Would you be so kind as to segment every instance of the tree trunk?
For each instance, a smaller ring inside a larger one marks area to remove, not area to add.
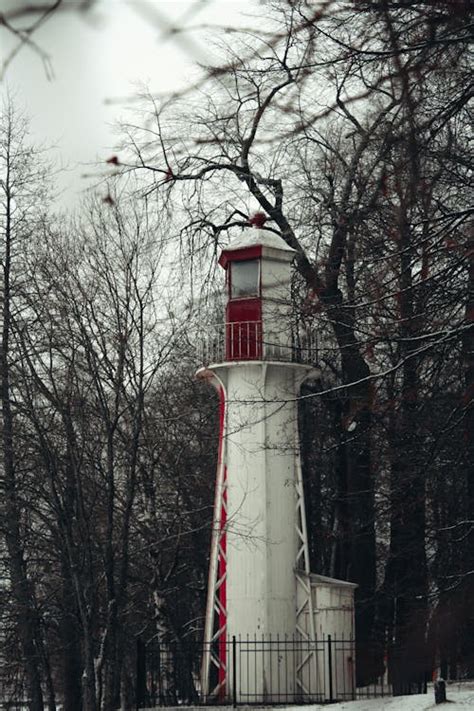
[[[4,238],[2,328],[2,339],[0,355],[2,415],[2,443],[4,491],[3,521],[8,555],[8,563],[13,595],[19,638],[24,660],[30,711],[43,711],[43,698],[41,686],[39,638],[39,628],[31,585],[28,579],[21,537],[20,521],[21,519],[16,477],[13,435],[14,427],[11,401],[9,349],[11,328],[11,294],[10,290],[12,229],[11,225],[12,203],[11,191],[7,189],[6,196],[6,226]],[[8,189],[10,178],[10,166],[7,160],[7,173],[5,183]]]
[[[359,685],[367,684],[377,676],[379,661],[375,658],[373,641],[375,610],[376,564],[374,494],[374,481],[371,469],[371,417],[372,396],[369,368],[361,355],[355,334],[354,319],[351,306],[344,308],[340,290],[321,295],[328,306],[327,313],[337,339],[341,357],[343,378],[346,385],[344,411],[341,425],[346,429],[341,438],[339,462],[339,471],[341,508],[344,513],[341,543],[342,549],[339,555],[340,564],[336,572],[337,576],[358,584],[355,597],[356,602],[355,623],[356,631],[357,681]]]
[[[466,329],[463,340],[463,354],[465,378],[465,391],[463,399],[464,413],[464,434],[465,457],[464,464],[466,475],[468,532],[466,542],[465,555],[464,608],[467,612],[462,631],[462,644],[464,656],[468,659],[468,675],[474,674],[474,614],[472,610],[472,602],[474,598],[474,577],[471,573],[474,569],[474,424],[474,297],[474,240],[471,236],[466,245],[468,265],[467,293],[465,318],[466,322]]]
[[[411,257],[409,226],[404,222],[400,228],[400,277],[398,299],[399,308],[400,338],[399,358],[403,360],[400,410],[395,416],[395,430],[392,436],[392,458],[390,488],[390,547],[385,576],[385,592],[388,602],[387,614],[389,669],[394,695],[421,692],[426,681],[428,662],[425,638],[427,619],[427,596],[428,592],[427,565],[425,549],[425,483],[424,464],[420,455],[422,445],[419,432],[419,380],[418,373],[419,359],[416,355],[417,343],[415,337],[419,329],[419,320],[415,312],[411,268]]]
[[[62,680],[64,711],[81,711],[82,707],[81,694],[81,681],[82,663],[80,651],[80,638],[75,613],[75,596],[70,577],[67,563],[63,560],[62,567],[62,613],[59,630],[62,652]]]

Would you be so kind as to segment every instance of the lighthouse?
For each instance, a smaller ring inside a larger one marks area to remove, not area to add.
[[[291,298],[292,263],[296,252],[278,236],[266,230],[251,228],[245,230],[222,251],[219,262],[226,273],[226,295],[225,322],[209,334],[203,357],[205,364],[196,374],[215,388],[219,397],[220,422],[215,497],[201,681],[203,697],[225,698],[238,691],[243,702],[286,702],[300,698],[312,686],[312,698],[322,698],[327,664],[316,644],[318,630],[321,637],[332,632],[351,635],[353,623],[353,584],[310,574],[298,427],[298,396],[304,379],[317,376],[311,339],[301,349],[293,317]],[[326,629],[322,630],[318,613],[339,608],[343,615],[324,614]],[[343,662],[344,685],[350,684],[354,671]],[[321,610],[314,609],[319,596]]]

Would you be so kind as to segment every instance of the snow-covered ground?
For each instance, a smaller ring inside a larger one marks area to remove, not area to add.
[[[434,709],[454,711],[458,709],[465,711],[469,709],[474,710],[474,683],[454,683],[447,685],[447,699],[448,703],[435,705],[433,688],[430,688],[427,694],[396,697],[388,697],[344,702],[325,706],[319,705],[298,707],[290,706],[280,711],[296,711],[296,709],[304,711],[345,711],[422,711]]]
[[[328,705],[281,706],[273,707],[279,711],[428,711],[455,711],[459,710],[463,711],[474,710],[474,682],[453,682],[447,684],[447,704],[435,704],[434,693],[431,684],[426,694],[396,697],[387,697],[371,699],[362,699],[355,701],[349,701]],[[197,711],[229,711],[229,706],[194,707]],[[240,710],[256,711],[270,708],[268,707],[246,707],[238,705]],[[187,707],[169,707],[166,711],[184,711]],[[149,710],[150,711],[163,711],[163,707]],[[192,707],[188,707],[189,711]]]

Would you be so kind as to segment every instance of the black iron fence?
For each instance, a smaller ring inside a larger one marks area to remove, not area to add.
[[[384,679],[364,688],[355,688],[355,646],[352,640],[333,639],[329,636],[324,639],[313,640],[291,639],[248,639],[232,638],[204,648],[199,645],[162,644],[154,641],[143,647],[137,658],[137,708],[205,704],[251,705],[256,704],[329,703],[365,697],[391,695],[391,689]],[[201,678],[201,664],[206,652],[211,653],[207,687]]]

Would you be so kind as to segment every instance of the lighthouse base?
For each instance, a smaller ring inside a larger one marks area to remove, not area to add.
[[[324,576],[302,574],[305,578],[306,587],[299,588],[298,608],[301,612],[295,634],[251,635],[237,635],[217,640],[213,656],[225,661],[225,679],[223,684],[217,686],[218,694],[207,699],[236,704],[267,704],[320,703],[355,699],[355,673],[354,592],[356,585]],[[302,597],[304,588],[312,594],[310,606]],[[305,611],[312,610],[312,621]]]

